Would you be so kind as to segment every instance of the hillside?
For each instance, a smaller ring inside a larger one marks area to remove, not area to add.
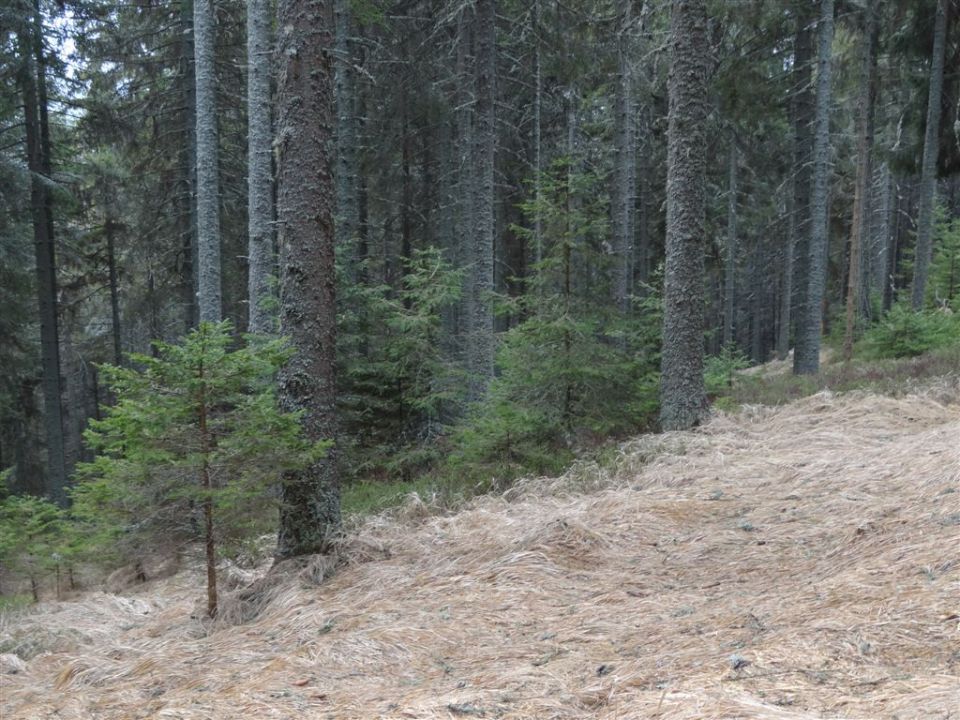
[[[51,603],[0,624],[0,647],[28,654],[26,670],[1,676],[3,719],[427,718],[948,718],[960,707],[960,411],[956,384],[898,399],[862,394],[814,396],[780,408],[754,408],[714,418],[699,431],[646,437],[624,445],[612,470],[581,466],[560,479],[525,482],[502,497],[483,497],[455,516],[437,516],[416,503],[364,523],[346,545],[347,564],[318,586],[314,566],[274,589],[262,615],[245,625],[208,627],[189,616],[202,591],[200,576],[188,571],[120,596],[94,592],[73,602]]]

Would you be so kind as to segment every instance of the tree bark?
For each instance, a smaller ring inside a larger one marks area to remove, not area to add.
[[[468,339],[468,355],[471,373],[469,400],[475,402],[483,398],[494,373],[494,318],[491,298],[494,288],[494,249],[495,227],[494,194],[495,110],[496,42],[495,0],[476,0],[475,33],[476,42],[475,65],[475,125],[472,158],[472,166],[475,176],[474,225],[470,285],[472,309]]]
[[[614,161],[613,184],[611,195],[611,231],[615,264],[613,290],[614,302],[622,314],[628,311],[632,285],[634,249],[636,178],[635,115],[631,84],[632,0],[622,0],[619,16],[617,34],[617,72],[615,82],[614,121]]]
[[[247,0],[248,128],[248,295],[249,309],[248,330],[253,333],[268,333],[274,330],[274,314],[270,307],[271,292],[270,279],[273,269],[273,194],[270,77],[270,0]]]
[[[822,319],[828,254],[828,197],[830,177],[830,128],[832,43],[834,31],[834,0],[820,0],[819,37],[813,184],[811,199],[810,228],[807,273],[807,289],[805,306],[799,320],[793,371],[797,374],[816,374],[819,370]]]
[[[857,106],[857,168],[851,228],[849,268],[847,290],[843,359],[848,362],[852,359],[855,323],[858,307],[858,294],[860,290],[861,252],[864,240],[870,184],[872,176],[871,156],[873,141],[872,110],[875,64],[873,58],[874,52],[873,48],[875,16],[873,0],[867,0],[864,11],[863,50],[860,83]]]
[[[534,196],[535,205],[534,216],[534,263],[538,264],[542,261],[543,255],[542,206],[543,199],[542,186],[542,99],[543,89],[542,66],[540,34],[541,30],[541,7],[540,0],[533,0],[533,28],[532,32],[534,47],[534,91],[533,114]]]
[[[181,281],[184,309],[184,324],[187,332],[198,324],[197,292],[198,286],[197,272],[198,268],[196,174],[196,100],[195,51],[193,36],[193,0],[181,0],[180,7],[181,40],[179,78],[183,105],[181,120],[183,138],[179,152],[181,189],[178,193],[178,212],[182,250]]]
[[[939,136],[944,68],[946,25],[946,0],[935,0],[936,8],[933,51],[931,61],[925,136],[920,185],[916,248],[914,256],[914,272],[911,298],[913,310],[923,309],[932,255],[932,236],[936,187],[936,177],[939,148]]]
[[[47,186],[50,174],[49,133],[47,118],[42,26],[39,5],[35,3],[31,19],[25,19],[18,38],[21,54],[20,84],[23,98],[27,163],[31,178],[30,197],[34,242],[36,278],[40,321],[41,351],[41,371],[44,402],[44,425],[47,447],[47,495],[61,507],[67,504],[66,486],[67,476],[64,443],[58,305],[57,297],[56,260],[51,198]]]
[[[734,339],[736,276],[737,238],[737,167],[738,163],[737,140],[735,131],[731,130],[729,140],[730,144],[728,166],[728,216],[727,239],[724,280],[724,312],[723,345],[728,347],[733,345]]]
[[[334,103],[332,55],[333,45],[333,20],[330,0],[280,0],[278,7],[278,99],[277,106],[278,210],[280,251],[280,333],[290,338],[295,354],[279,375],[279,394],[284,410],[303,412],[301,421],[305,437],[313,441],[336,438],[334,359],[336,335],[334,207],[335,195],[330,152],[333,145]],[[331,539],[340,527],[340,492],[335,449],[329,450],[326,457],[302,471],[284,476],[277,555],[283,558],[328,551]]]
[[[791,303],[789,317],[781,322],[794,330],[794,340],[796,344],[805,315],[809,262],[810,212],[813,154],[813,134],[811,130],[815,114],[815,101],[812,83],[812,67],[813,61],[812,36],[813,11],[816,7],[808,0],[797,0],[794,5],[795,22],[794,59],[792,74],[792,92],[791,109],[793,128],[793,228],[794,240],[792,249],[793,267],[791,287]]]
[[[703,376],[704,332],[703,284],[704,261],[707,88],[708,52],[706,0],[673,0],[671,23],[671,62],[668,83],[669,97],[666,250],[660,420],[664,430],[685,429],[698,424],[706,414],[706,401]]]
[[[335,183],[337,204],[335,229],[337,247],[351,269],[351,276],[356,262],[359,218],[357,176],[357,155],[356,98],[350,39],[353,25],[349,0],[334,0],[335,32],[335,95],[337,118],[336,137],[337,159],[335,171]]]
[[[216,97],[214,0],[194,0],[194,40],[196,96],[196,136],[197,226],[199,265],[198,276],[199,322],[220,322],[222,315],[220,244],[218,145]]]

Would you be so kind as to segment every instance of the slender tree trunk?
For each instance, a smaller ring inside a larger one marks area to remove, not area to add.
[[[795,22],[794,63],[792,74],[792,88],[791,109],[793,128],[793,196],[794,228],[792,301],[789,322],[793,328],[795,344],[799,336],[806,310],[809,272],[810,208],[813,159],[813,136],[812,129],[815,113],[815,99],[812,82],[813,49],[812,44],[815,5],[807,0],[796,0],[794,7]]]
[[[216,546],[214,530],[212,487],[209,464],[209,459],[212,448],[212,441],[208,426],[208,410],[205,389],[204,367],[201,360],[197,377],[200,387],[197,403],[200,439],[200,449],[202,457],[200,484],[205,494],[202,504],[204,521],[205,557],[207,584],[207,617],[215,617],[218,607],[216,561]]]
[[[218,148],[215,63],[215,33],[214,0],[194,0],[194,38],[196,93],[196,162],[198,218],[197,223],[199,262],[198,280],[199,320],[203,322],[220,322],[222,315],[220,245]]]
[[[939,150],[939,135],[944,67],[946,24],[946,0],[935,0],[936,8],[933,51],[931,64],[925,134],[920,186],[916,249],[914,257],[914,271],[911,299],[913,310],[921,310],[924,304],[930,264],[932,257],[932,236],[936,187],[937,162]]]
[[[542,191],[542,97],[543,89],[542,66],[540,34],[541,30],[541,0],[533,0],[533,25],[532,32],[534,47],[534,85],[533,118],[534,194],[535,205],[534,220],[534,263],[540,263],[543,257],[542,205],[543,198]]]
[[[778,360],[785,360],[788,356],[790,345],[790,330],[791,304],[794,270],[794,255],[796,243],[797,223],[795,204],[795,192],[791,186],[786,200],[788,229],[782,253],[781,284],[781,293],[779,299],[779,323],[777,327],[776,350]]]
[[[33,21],[25,20],[19,35],[20,54],[23,62],[20,72],[20,83],[24,106],[25,133],[28,169],[31,176],[30,192],[41,337],[41,370],[44,401],[44,426],[47,444],[47,493],[52,500],[63,507],[67,504],[66,488],[67,476],[64,443],[58,309],[55,248],[51,198],[46,184],[50,174],[49,131],[46,116],[45,65],[43,61],[42,30],[39,8],[35,4]]]
[[[816,374],[819,370],[822,319],[828,255],[828,232],[830,165],[831,58],[834,23],[834,0],[820,0],[819,39],[813,184],[811,197],[810,230],[808,253],[806,303],[799,319],[793,371],[797,374]]]
[[[611,195],[611,230],[615,263],[613,288],[614,302],[622,314],[628,311],[632,285],[635,223],[636,168],[635,129],[636,125],[632,89],[631,65],[632,35],[632,0],[623,0],[620,4],[620,13],[617,32],[617,72],[615,80],[614,121],[614,161],[613,184]]]
[[[334,0],[335,32],[335,92],[337,119],[336,136],[337,160],[335,170],[335,182],[337,206],[335,227],[337,248],[343,255],[352,273],[356,261],[358,225],[358,205],[356,153],[357,141],[355,84],[350,39],[353,27],[350,0]]]
[[[728,216],[727,239],[724,280],[724,313],[723,346],[732,346],[734,338],[736,283],[737,231],[737,185],[738,163],[737,140],[735,131],[731,130],[728,169]]]
[[[183,261],[181,271],[181,285],[184,308],[184,324],[187,331],[198,324],[197,290],[198,286],[197,274],[198,266],[196,176],[196,104],[195,51],[193,39],[193,0],[181,0],[180,7],[181,42],[179,79],[183,105],[181,130],[183,137],[179,154],[180,159],[181,187],[178,197],[178,211]]]
[[[111,323],[113,346],[114,364],[119,367],[122,363],[121,321],[120,316],[118,278],[115,244],[115,233],[116,225],[108,205],[108,209],[105,221],[105,233],[106,237],[111,311]]]
[[[873,142],[872,107],[875,69],[873,40],[874,36],[875,14],[873,0],[867,0],[864,13],[863,49],[860,84],[857,106],[857,168],[851,228],[849,271],[847,287],[845,330],[843,352],[844,360],[848,362],[852,359],[855,323],[858,306],[858,292],[860,288],[861,250],[864,245],[864,229],[866,225],[870,182],[872,177],[871,155]]]
[[[273,198],[270,69],[270,0],[247,0],[248,132],[248,294],[249,310],[248,331],[255,333],[268,333],[274,330],[274,313],[270,310],[271,290],[270,279],[273,268]]]
[[[457,83],[456,102],[457,227],[455,246],[452,248],[455,266],[469,268],[472,261],[475,243],[476,175],[471,164],[475,133],[474,88],[472,68],[473,61],[473,28],[466,12],[461,12],[458,22],[457,35],[456,78]],[[472,272],[465,272],[464,276],[460,317],[455,319],[456,333],[461,339],[459,350],[467,374],[472,373],[472,360],[469,354],[472,344],[470,337],[474,323],[473,317],[478,311],[472,286]]]
[[[336,328],[334,209],[335,194],[329,149],[333,138],[334,106],[332,55],[334,37],[331,0],[280,0],[278,4],[278,97],[277,108],[278,208],[280,251],[280,333],[290,338],[295,354],[279,375],[279,395],[285,411],[301,411],[304,436],[312,441],[336,438],[335,350]],[[340,492],[335,450],[331,448],[326,457],[300,472],[288,474],[283,481],[277,556],[281,558],[328,551],[333,534],[340,528]]]
[[[468,356],[471,369],[471,377],[469,399],[474,402],[483,398],[494,373],[494,319],[491,296],[494,289],[494,258],[495,232],[494,191],[495,109],[496,42],[495,0],[476,0],[475,125],[472,165],[475,176],[474,229],[472,261],[470,265],[470,290],[472,294],[473,313],[470,319]]]
[[[703,373],[704,331],[703,287],[704,277],[703,254],[705,224],[705,199],[707,87],[708,52],[706,0],[673,0],[671,23],[671,63],[668,82],[669,105],[667,176],[667,219],[660,422],[665,430],[685,429],[698,424],[706,413],[706,402]]]

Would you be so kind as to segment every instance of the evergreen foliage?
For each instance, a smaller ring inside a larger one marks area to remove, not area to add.
[[[345,430],[344,466],[348,477],[406,479],[432,465],[439,457],[438,437],[444,433],[448,420],[463,401],[463,374],[446,350],[442,329],[442,315],[451,310],[460,297],[463,273],[453,269],[438,249],[417,250],[405,263],[401,290],[395,293],[389,285],[367,285],[347,283],[341,267],[341,292],[338,337],[341,421]]]
[[[861,342],[861,352],[866,358],[876,359],[914,357],[928,352],[960,343],[960,317],[948,309],[933,309],[914,311],[906,304],[902,302],[896,305],[881,319],[867,330]]]
[[[26,495],[11,495],[0,500],[0,572],[17,574],[29,578],[33,600],[39,601],[39,577],[57,567],[61,560],[60,550],[64,532],[63,513],[55,504],[44,499]]]
[[[91,539],[90,545],[102,557],[135,556],[145,547],[173,549],[202,538],[206,542],[208,570],[214,569],[220,553],[233,544],[272,530],[276,521],[275,489],[283,471],[300,468],[321,457],[325,447],[302,440],[297,415],[279,411],[272,379],[290,354],[282,340],[248,337],[246,346],[235,348],[229,321],[202,324],[178,345],[156,342],[157,356],[131,355],[131,367],[102,366],[101,373],[117,400],[102,420],[93,420],[85,437],[97,454],[93,461],[78,466],[78,483],[73,492],[73,515]],[[216,612],[215,577],[208,577],[214,592],[207,607],[211,615]]]
[[[624,318],[604,293],[609,228],[604,200],[599,188],[602,178],[589,171],[575,172],[568,160],[561,160],[541,180],[541,200],[532,199],[522,206],[528,217],[540,216],[545,241],[543,260],[533,268],[528,292],[517,298],[505,300],[503,310],[522,320],[503,334],[497,360],[499,372],[486,398],[459,428],[455,437],[454,467],[467,467],[475,472],[493,467],[499,475],[512,477],[524,471],[555,472],[568,462],[574,448],[595,443],[596,439],[648,427],[657,408],[656,397],[660,312],[660,300],[654,292],[634,302],[634,314]]]

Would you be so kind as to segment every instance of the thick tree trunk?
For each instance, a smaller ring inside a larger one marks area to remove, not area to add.
[[[625,314],[629,308],[629,300],[632,290],[634,247],[636,179],[635,117],[632,89],[631,65],[632,27],[632,0],[622,0],[617,32],[617,72],[615,82],[614,119],[614,153],[613,186],[611,194],[611,230],[613,250],[615,257],[613,291],[613,300],[620,311]]]
[[[194,0],[194,39],[196,94],[196,165],[198,218],[197,224],[199,264],[198,275],[199,322],[220,322],[222,315],[220,245],[218,148],[215,61],[215,33],[214,0]]]
[[[708,52],[706,0],[673,0],[671,25],[671,64],[668,82],[669,96],[666,251],[660,421],[664,430],[684,429],[698,424],[707,412],[703,374],[704,332],[703,301],[704,261],[707,87]]]
[[[495,232],[494,189],[495,116],[496,35],[495,12],[495,0],[476,0],[475,32],[476,46],[475,58],[476,76],[475,124],[472,165],[475,176],[474,225],[472,255],[470,267],[470,286],[472,311],[468,331],[468,359],[471,373],[469,399],[474,402],[483,398],[494,373],[494,319],[491,295],[494,289],[494,254]]]
[[[732,346],[734,339],[736,276],[737,240],[737,167],[738,163],[737,140],[735,132],[731,129],[730,136],[730,144],[728,166],[728,220],[724,280],[724,313],[723,346]]]
[[[271,290],[270,279],[273,269],[273,204],[270,72],[270,0],[247,0],[248,128],[248,294],[249,310],[248,331],[255,333],[268,333],[274,330],[274,314],[270,308]]]
[[[805,305],[799,317],[793,370],[797,374],[816,374],[819,370],[821,332],[828,252],[828,199],[830,176],[830,128],[832,43],[834,31],[834,0],[820,0],[819,40],[813,180],[811,199],[810,226]]]
[[[926,125],[922,163],[917,229],[917,239],[914,257],[914,272],[911,299],[913,310],[920,310],[924,304],[930,264],[932,257],[932,236],[936,187],[936,176],[939,147],[939,133],[943,83],[946,27],[946,0],[935,0],[936,6],[933,52],[931,60]]]
[[[67,475],[64,444],[58,308],[54,234],[51,199],[46,183],[50,173],[49,132],[46,116],[45,65],[43,58],[41,19],[38,6],[34,6],[34,20],[25,20],[18,39],[23,63],[20,73],[20,83],[24,106],[25,133],[28,169],[31,177],[30,197],[32,217],[41,342],[41,369],[44,404],[44,426],[47,448],[47,493],[52,500],[63,507],[67,502],[66,489]]]
[[[859,92],[857,106],[857,168],[851,229],[849,268],[847,288],[845,330],[843,352],[844,360],[848,362],[852,359],[855,324],[858,307],[860,284],[860,273],[862,268],[861,251],[864,244],[870,183],[872,176],[871,156],[873,141],[872,112],[875,64],[873,48],[875,16],[873,0],[867,0],[864,13],[863,51]]]
[[[334,207],[335,198],[330,155],[334,118],[333,71],[332,65],[333,23],[330,0],[280,0],[278,7],[278,101],[277,105],[278,209],[280,250],[280,333],[288,337],[296,353],[279,375],[279,394],[284,410],[303,412],[301,423],[306,437],[313,441],[336,438],[335,350],[336,332]],[[326,457],[305,470],[284,477],[277,554],[281,558],[326,551],[340,524],[340,493],[335,450],[329,450]]]

